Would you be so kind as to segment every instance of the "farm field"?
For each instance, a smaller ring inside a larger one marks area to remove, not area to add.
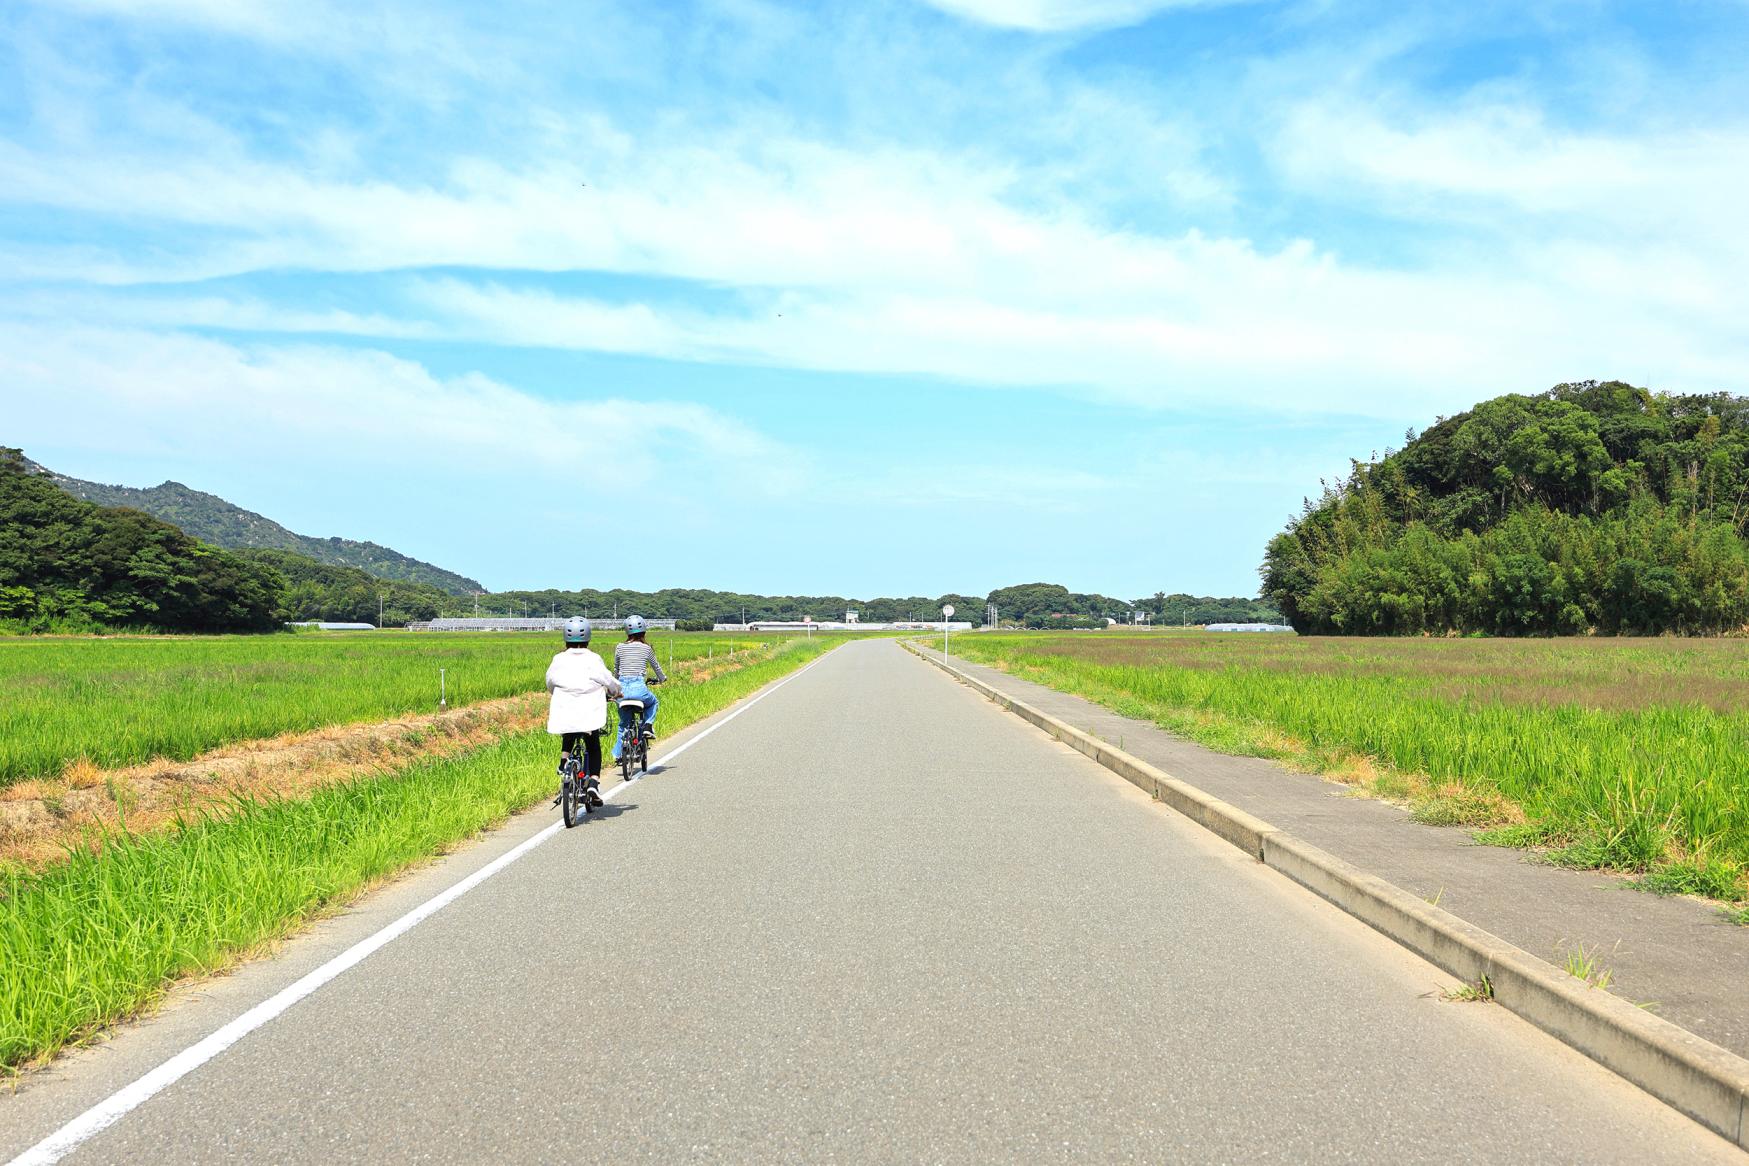
[[[1296,767],[1322,772],[1407,804],[1426,823],[1474,826],[1485,843],[1547,847],[1550,859],[1568,865],[1644,872],[1648,888],[1742,902],[1749,894],[1749,652],[1741,641],[1685,639],[1381,639],[1170,632],[1149,634],[969,635],[956,640],[954,654],[1088,698],[1222,751],[1278,758]]]
[[[558,641],[557,635],[385,631],[267,636],[63,638],[0,638],[0,788],[24,779],[54,775],[81,759],[104,769],[162,757],[182,761],[230,742],[438,709],[440,669],[444,669],[450,708],[537,689]],[[760,647],[781,637],[747,634],[656,633],[664,665]]]
[[[517,732],[457,755],[411,760],[363,779],[331,785],[303,798],[248,799],[222,815],[195,815],[174,829],[110,836],[100,848],[69,851],[66,860],[41,871],[0,868],[0,1074],[12,1071],[148,1006],[176,979],[220,970],[386,877],[551,796],[556,786],[553,740],[540,729]],[[822,654],[843,638],[782,639],[710,667],[694,666],[663,687],[660,726],[664,736],[709,715]],[[709,654],[710,636],[676,637],[675,663]],[[541,663],[549,637],[500,637],[507,645]],[[393,649],[352,642],[366,654]],[[716,639],[718,658],[730,637]]]

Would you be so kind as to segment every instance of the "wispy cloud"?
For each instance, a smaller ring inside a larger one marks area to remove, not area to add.
[[[1353,93],[1286,106],[1262,156],[1299,198],[1364,207],[1375,220],[1431,229],[1415,266],[1356,260],[1306,239],[1261,247],[1245,234],[1119,221],[1049,179],[1053,165],[896,143],[837,143],[769,117],[707,135],[686,115],[638,131],[605,112],[519,111],[517,144],[491,154],[464,149],[413,179],[372,172],[356,148],[316,146],[333,165],[267,155],[228,132],[155,135],[132,147],[110,132],[66,148],[0,142],[0,185],[10,200],[142,235],[151,246],[37,245],[19,258],[36,271],[97,282],[198,280],[281,268],[356,273],[445,268],[444,277],[409,280],[401,300],[358,314],[201,295],[123,310],[139,323],[411,337],[441,333],[479,342],[834,371],[923,374],[983,385],[1053,386],[1159,408],[1225,400],[1264,409],[1367,411],[1395,417],[1458,406],[1477,393],[1593,374],[1630,375],[1650,363],[1668,381],[1710,388],[1749,357],[1740,321],[1749,302],[1721,255],[1749,256],[1749,237],[1730,199],[1743,184],[1748,130],[1728,125],[1671,136],[1604,135],[1561,128],[1531,107],[1478,104],[1443,112]],[[680,290],[666,301],[548,292],[499,273],[586,271],[661,278]],[[1094,126],[1119,105],[1083,86],[1076,116]]]
[[[58,416],[75,400],[82,416],[103,418],[87,435],[91,447],[136,452],[144,444],[198,465],[218,453],[226,462],[273,461],[287,447],[298,449],[305,471],[369,482],[385,474],[440,464],[515,472],[529,491],[605,498],[625,490],[655,490],[682,469],[686,489],[732,484],[737,496],[753,499],[787,496],[802,485],[810,459],[740,421],[700,405],[610,392],[579,401],[546,400],[479,374],[439,377],[419,363],[378,351],[305,344],[245,345],[178,333],[102,327],[0,324],[0,379],[9,397],[8,423],[14,434],[55,432]],[[589,450],[607,445],[612,458],[590,458]]]
[[[926,0],[934,7],[968,19],[996,26],[1038,32],[1054,32],[1121,27],[1139,22],[1154,14],[1171,9],[1233,3],[1237,0]]]

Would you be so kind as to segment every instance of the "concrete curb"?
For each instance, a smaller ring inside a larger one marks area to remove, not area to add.
[[[1606,992],[1590,987],[1556,967],[1378,877],[1171,776],[1153,766],[975,678],[908,641],[900,641],[908,650],[1154,796],[1175,810],[1456,977],[1471,983],[1487,980],[1498,1003],[1744,1149],[1749,1151],[1749,1061]]]

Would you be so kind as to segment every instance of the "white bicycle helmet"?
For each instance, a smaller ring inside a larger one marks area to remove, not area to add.
[[[646,622],[643,617],[635,614],[627,617],[623,628],[627,634],[637,634],[646,632]]]
[[[565,622],[563,631],[565,643],[586,646],[590,641],[592,629],[589,620],[580,616],[572,616]]]

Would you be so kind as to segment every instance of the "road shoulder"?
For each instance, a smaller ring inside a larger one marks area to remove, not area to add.
[[[1391,872],[1426,879],[1414,863],[1432,852],[1460,870],[1466,857],[1500,868],[1496,852],[1447,839],[1443,848],[1411,835],[1423,828],[1385,806],[1343,797],[1327,783],[1251,759],[1224,757],[1073,696],[908,644],[907,649],[1085,754],[1239,847],[1466,981],[1487,981],[1500,1002],[1731,1140],[1749,1149],[1749,1061],[1691,1031],[1573,978],[1509,941],[1437,905],[1442,896],[1418,896],[1402,889],[1367,861],[1352,862],[1345,853],[1386,854]],[[1492,880],[1472,874],[1473,897],[1509,901],[1536,894],[1548,875],[1568,875],[1518,862]],[[1712,966],[1678,963],[1691,994],[1710,987],[1724,996],[1723,981],[1741,985]],[[1582,914],[1588,904],[1569,880],[1553,908]],[[1726,1008],[1745,1008],[1741,998],[1730,1000]],[[1195,771],[1194,781],[1182,780],[1186,767]],[[1293,822],[1291,831],[1280,824],[1278,814]]]

